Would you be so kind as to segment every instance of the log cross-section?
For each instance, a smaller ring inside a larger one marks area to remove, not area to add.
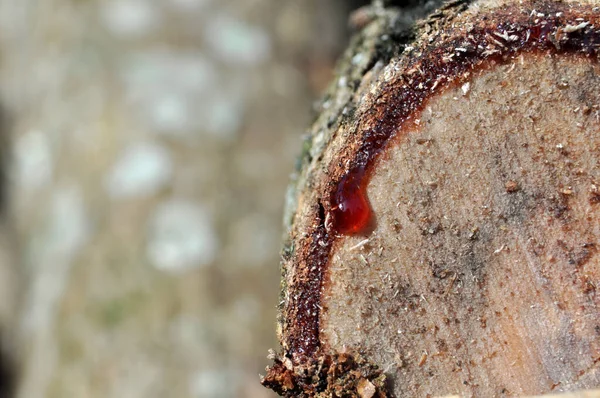
[[[396,396],[429,396],[455,394],[470,396],[510,396],[575,390],[600,386],[600,298],[596,292],[600,279],[600,83],[600,9],[594,3],[545,1],[451,2],[407,33],[396,29],[397,11],[382,8],[354,43],[317,120],[289,198],[289,232],[283,258],[283,285],[279,336],[283,347],[262,383],[288,397]]]

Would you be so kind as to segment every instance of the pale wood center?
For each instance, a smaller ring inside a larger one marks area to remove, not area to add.
[[[432,98],[419,117],[419,129],[402,134],[378,160],[367,193],[376,218],[375,230],[366,235],[340,238],[333,250],[321,317],[321,340],[337,351],[357,351],[384,369],[392,380],[396,397],[453,394],[492,396],[539,393],[600,386],[600,297],[599,226],[600,206],[600,68],[586,58],[524,54],[503,65],[479,73],[471,81]]]

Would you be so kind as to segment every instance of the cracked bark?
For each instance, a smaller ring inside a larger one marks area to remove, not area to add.
[[[423,8],[407,13],[379,1],[356,19],[363,27],[350,45],[308,137],[288,196],[279,328],[282,349],[262,382],[284,396],[299,397],[468,395],[472,396],[508,396],[578,390],[600,386],[600,299],[596,291],[600,275],[598,252],[600,197],[600,107],[600,69],[598,62],[600,15],[593,2],[528,1],[524,2],[458,1],[446,4],[413,27],[408,27]]]

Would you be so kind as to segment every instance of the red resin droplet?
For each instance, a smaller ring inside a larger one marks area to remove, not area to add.
[[[359,171],[357,172],[350,172],[343,177],[338,186],[333,198],[332,209],[334,228],[337,233],[349,235],[355,234],[363,230],[368,224],[371,217],[371,210],[365,192],[363,185],[363,172]]]

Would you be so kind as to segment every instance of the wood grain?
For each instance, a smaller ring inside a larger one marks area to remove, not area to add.
[[[285,396],[315,397],[360,396],[430,396],[459,393],[464,396],[520,396],[600,387],[600,300],[596,292],[600,271],[598,256],[600,190],[600,108],[600,70],[597,64],[600,16],[593,3],[539,1],[515,2],[451,2],[409,32],[394,30],[394,10],[383,9],[379,19],[366,26],[350,51],[351,59],[367,59],[367,63],[340,69],[342,83],[354,76],[351,94],[334,86],[321,116],[314,126],[301,170],[291,192],[288,235],[283,258],[283,284],[280,326],[282,349],[262,382]],[[367,200],[371,220],[358,230],[336,227],[349,224],[340,192]]]

